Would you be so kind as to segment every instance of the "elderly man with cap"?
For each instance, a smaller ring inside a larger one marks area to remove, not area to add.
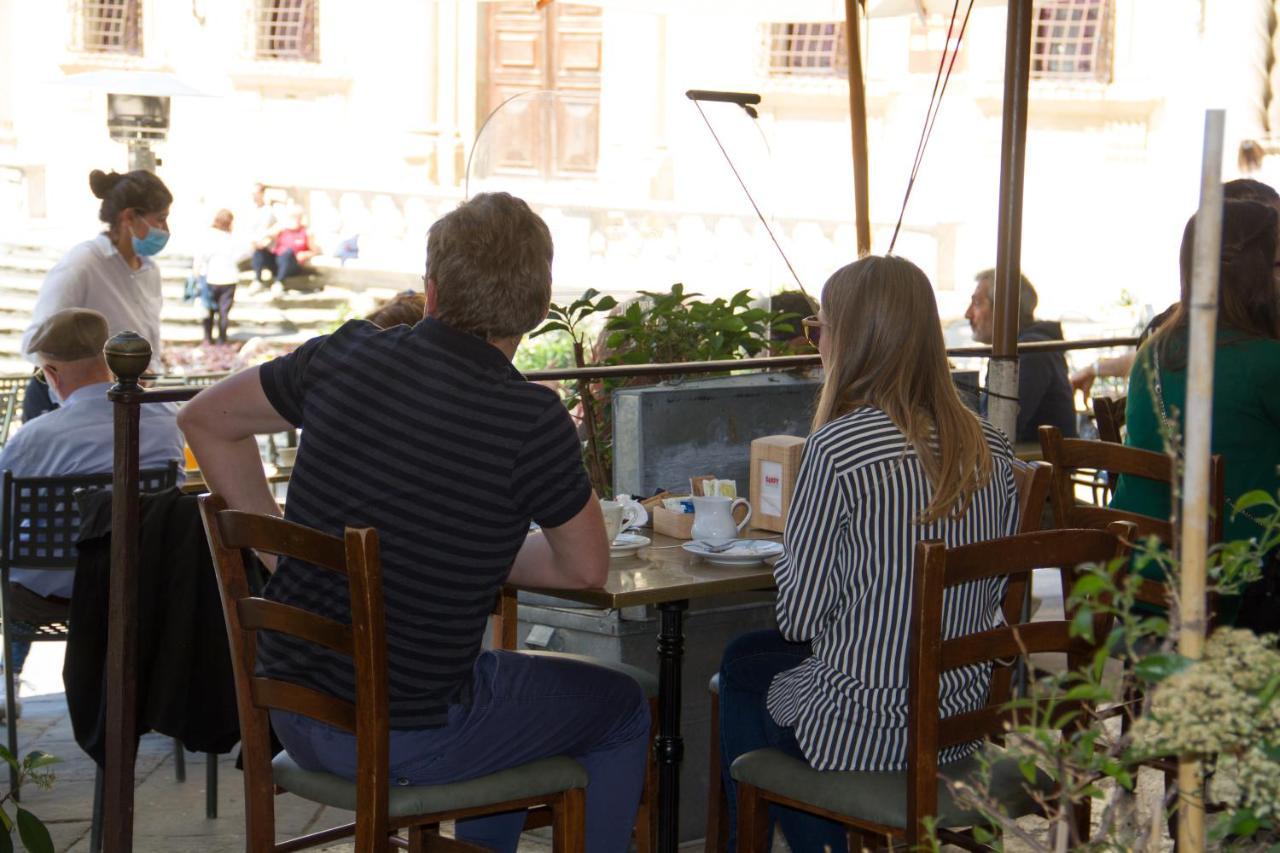
[[[25,352],[36,361],[54,399],[61,401],[61,407],[23,425],[0,451],[0,471],[7,470],[17,477],[87,475],[111,472],[113,463],[113,410],[106,393],[113,380],[102,351],[109,334],[107,320],[100,312],[81,308],[69,308],[55,312],[36,328]],[[65,617],[74,579],[73,572],[15,568],[11,571],[10,604],[15,621],[50,621]],[[142,469],[163,467],[173,460],[183,460],[184,441],[176,423],[176,407],[168,404],[142,406],[140,429],[140,462]],[[13,644],[15,678],[20,673],[31,644],[25,642]],[[0,719],[5,709],[0,701]]]

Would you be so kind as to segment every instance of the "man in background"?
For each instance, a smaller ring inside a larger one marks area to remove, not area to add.
[[[1068,376],[1065,358],[1062,353],[1025,352],[1019,354],[1018,373],[1018,412],[1015,442],[1038,442],[1038,426],[1049,425],[1058,427],[1066,437],[1077,437],[1077,427],[1072,388]],[[991,344],[994,338],[993,288],[995,269],[987,269],[975,275],[976,286],[964,318],[970,322],[974,339],[980,343]],[[1038,303],[1038,295],[1026,276],[1020,276],[1020,288],[1018,344],[1063,339],[1061,323],[1035,320],[1034,313]],[[988,397],[984,392],[982,406],[985,417]]]
[[[114,455],[114,409],[106,394],[113,381],[102,350],[109,336],[107,319],[94,309],[66,308],[51,315],[35,329],[26,353],[35,359],[48,386],[61,403],[60,407],[22,425],[0,452],[0,470],[8,470],[14,477],[49,477],[111,473]],[[10,618],[16,622],[41,623],[66,620],[74,579],[73,571],[13,568],[10,574]],[[184,459],[184,443],[176,422],[176,407],[170,403],[141,406],[139,455],[141,469],[161,468]],[[21,672],[31,643],[24,641],[13,643],[14,683]],[[5,708],[0,701],[0,716]]]

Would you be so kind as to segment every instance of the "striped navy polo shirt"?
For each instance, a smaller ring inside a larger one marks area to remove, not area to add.
[[[447,704],[469,701],[472,671],[492,605],[533,520],[545,527],[557,527],[574,517],[591,497],[574,425],[554,391],[526,381],[498,348],[429,318],[415,325],[381,330],[366,321],[355,321],[259,368],[262,388],[275,410],[303,431],[286,504],[286,519],[339,536],[346,526],[375,528],[379,536],[384,579],[391,726],[396,729],[445,725]],[[266,632],[258,643],[264,673],[353,701],[354,675],[351,659],[306,642]],[[282,559],[264,595],[343,622],[351,621],[346,578],[299,561]]]

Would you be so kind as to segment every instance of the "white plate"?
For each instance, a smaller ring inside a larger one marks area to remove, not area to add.
[[[783,554],[782,544],[776,541],[753,539],[737,539],[731,548],[715,552],[710,551],[701,542],[696,540],[683,543],[681,547],[688,552],[695,554],[710,562],[731,565],[744,565],[762,561]]]
[[[611,544],[610,556],[615,557],[633,554],[641,548],[651,544],[651,540],[643,535],[628,533],[620,533]]]

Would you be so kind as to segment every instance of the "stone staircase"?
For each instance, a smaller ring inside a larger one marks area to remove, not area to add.
[[[366,314],[379,300],[391,296],[398,290],[420,284],[420,278],[411,275],[361,272],[357,270],[322,269],[316,279],[323,289],[305,292],[289,291],[274,295],[269,289],[253,290],[250,275],[244,275],[231,315],[231,338],[241,341],[260,336],[281,343],[299,343],[330,330],[345,319]],[[40,247],[0,245],[0,374],[28,373],[31,367],[19,352],[22,333],[27,328],[43,277],[59,256]],[[165,256],[160,260],[165,301],[162,313],[162,333],[167,347],[199,345],[202,337],[201,321],[206,312],[197,302],[185,303],[181,300],[190,260],[179,256]]]

